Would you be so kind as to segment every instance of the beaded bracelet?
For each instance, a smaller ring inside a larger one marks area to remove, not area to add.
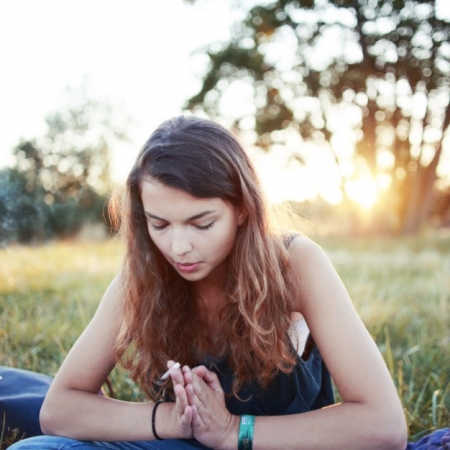
[[[239,432],[238,437],[238,450],[252,450],[253,439],[254,429],[255,416],[251,415],[242,415],[240,418]]]
[[[164,402],[160,400],[155,403],[152,412],[152,423],[151,421],[152,426],[152,430],[154,437],[158,440],[162,440],[164,439],[160,438],[156,432],[155,425],[155,419],[156,411],[157,407]]]

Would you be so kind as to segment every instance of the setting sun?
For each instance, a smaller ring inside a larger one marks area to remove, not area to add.
[[[345,188],[349,198],[353,200],[366,209],[370,209],[376,201],[378,196],[378,190],[376,185],[373,179],[369,176],[365,176],[355,180],[347,180]]]

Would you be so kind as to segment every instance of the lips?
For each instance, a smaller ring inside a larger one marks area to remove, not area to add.
[[[185,273],[191,273],[195,271],[196,271],[200,264],[200,263],[196,262],[198,263],[176,263],[176,266],[179,271]]]

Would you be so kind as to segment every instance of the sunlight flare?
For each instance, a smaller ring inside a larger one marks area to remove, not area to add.
[[[377,186],[373,179],[369,176],[365,176],[354,180],[347,180],[345,187],[346,191],[350,199],[351,199],[357,203],[362,207],[366,209],[370,209],[376,201],[378,196],[378,191]]]

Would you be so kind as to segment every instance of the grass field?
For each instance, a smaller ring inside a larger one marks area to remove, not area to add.
[[[363,320],[382,352],[396,385],[405,409],[411,440],[416,440],[422,435],[436,428],[449,426],[450,420],[450,235],[417,238],[391,239],[318,239],[330,256],[343,279]],[[89,321],[106,287],[120,265],[122,249],[118,242],[109,241],[100,243],[72,242],[60,242],[38,247],[26,247],[14,246],[0,250],[0,365],[12,366],[54,375],[74,341]],[[111,377],[116,397],[137,400],[141,398],[139,390],[118,370]],[[8,447],[5,436],[0,447]]]

